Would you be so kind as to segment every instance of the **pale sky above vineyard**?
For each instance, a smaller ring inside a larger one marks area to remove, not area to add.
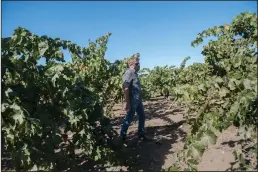
[[[256,12],[257,2],[235,1],[237,2],[172,2],[104,2],[53,2],[35,1],[33,2],[2,2],[2,37],[11,36],[13,32],[18,26],[23,27],[38,35],[46,35],[52,37],[58,37],[65,40],[69,40],[81,46],[87,46],[89,39],[94,40],[108,32],[112,33],[108,46],[106,58],[111,61],[118,59],[122,59],[138,52],[141,54],[141,61],[142,67],[152,68],[158,65],[174,65],[179,66],[185,56],[192,56],[187,64],[194,62],[204,62],[201,53],[202,46],[195,48],[191,47],[191,41],[194,40],[197,34],[205,29],[223,24],[228,23],[238,14],[245,11]],[[69,53],[65,52],[65,60],[70,61]]]

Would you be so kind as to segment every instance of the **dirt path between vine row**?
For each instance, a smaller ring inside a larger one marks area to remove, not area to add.
[[[169,168],[176,160],[176,153],[183,149],[184,142],[188,131],[189,131],[189,127],[185,122],[183,118],[184,109],[176,107],[172,107],[169,111],[170,102],[163,98],[157,98],[150,101],[144,102],[146,117],[146,130],[147,136],[154,139],[154,141],[142,142],[139,141],[136,136],[138,121],[136,115],[128,131],[128,137],[129,141],[127,147],[122,150],[121,157],[124,161],[124,166],[108,168],[107,170],[139,171],[148,171],[152,170],[159,171]],[[210,146],[203,156],[201,161],[198,166],[198,171],[223,171],[230,170],[232,162],[234,161],[232,154],[233,150],[239,147],[237,143],[241,139],[236,136],[237,132],[236,128],[232,127],[222,133],[218,134],[218,139],[216,145]],[[114,115],[112,122],[115,129],[119,132],[125,113],[122,109],[122,104],[117,104],[113,109]]]

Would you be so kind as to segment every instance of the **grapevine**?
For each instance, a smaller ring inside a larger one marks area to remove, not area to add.
[[[98,39],[94,42],[89,42],[89,47],[81,47],[69,41],[50,38],[46,36],[39,36],[35,35],[23,28],[17,28],[11,38],[2,38],[2,66],[1,70],[2,76],[2,102],[1,106],[2,112],[2,150],[10,153],[10,155],[15,162],[15,167],[17,171],[30,169],[35,165],[38,169],[47,170],[53,169],[62,170],[75,166],[76,162],[74,162],[76,149],[82,149],[85,156],[94,160],[105,159],[111,151],[106,145],[112,134],[108,136],[113,131],[108,127],[109,121],[105,116],[110,112],[104,112],[104,108],[118,93],[114,92],[115,86],[119,85],[118,80],[113,80],[120,74],[115,65],[107,61],[104,57],[110,33]],[[63,142],[67,142],[67,132],[72,133],[72,140],[69,144],[71,151],[63,150],[60,146]],[[65,63],[62,49],[68,49],[72,56],[72,63]],[[46,58],[46,65],[42,65],[38,64],[38,60],[42,58]],[[87,66],[86,70],[79,70],[83,66]]]

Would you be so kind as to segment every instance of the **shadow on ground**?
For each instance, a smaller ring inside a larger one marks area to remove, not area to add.
[[[119,154],[120,166],[126,166],[128,171],[140,171],[138,170],[149,171],[151,170],[156,171],[161,171],[166,159],[166,155],[173,153],[171,150],[173,144],[180,141],[186,137],[186,133],[179,128],[185,121],[181,121],[172,125],[153,127],[147,127],[146,130],[147,136],[152,139],[149,141],[140,141],[137,137],[132,134],[129,136],[128,145],[129,146],[118,151],[122,152]]]
[[[146,127],[146,131],[147,135],[150,140],[146,141],[143,141],[138,138],[135,133],[128,134],[127,147],[123,146],[114,146],[113,149],[115,151],[117,160],[113,165],[106,168],[103,167],[103,164],[94,162],[86,163],[85,165],[81,166],[80,171],[97,171],[101,170],[108,171],[119,171],[122,167],[126,171],[162,171],[166,160],[168,157],[166,156],[175,152],[171,151],[173,144],[181,141],[184,142],[186,134],[183,130],[179,128],[185,121],[181,121],[170,125],[160,126]]]

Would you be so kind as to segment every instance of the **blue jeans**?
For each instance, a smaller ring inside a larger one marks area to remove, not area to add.
[[[127,112],[126,117],[123,122],[120,135],[122,136],[126,136],[127,132],[129,126],[132,121],[136,111],[139,118],[138,127],[138,133],[139,135],[143,135],[144,133],[145,118],[144,107],[142,101],[134,102],[134,100],[131,104],[131,107],[129,111]]]

